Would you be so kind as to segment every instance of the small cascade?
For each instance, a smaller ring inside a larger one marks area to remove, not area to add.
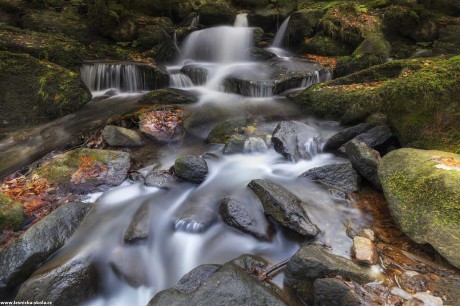
[[[190,27],[197,27],[199,24],[200,20],[200,16],[199,15],[195,17],[194,17],[191,22]]]
[[[281,48],[283,44],[288,24],[289,24],[290,16],[288,18],[287,17],[283,23],[282,23],[277,32],[273,42],[272,45],[272,47],[277,48]]]
[[[178,45],[177,33],[178,32],[174,31],[173,38],[173,43],[179,55],[181,54],[181,53],[180,49]]]
[[[210,28],[191,33],[184,43],[181,57],[183,61],[190,59],[192,60],[216,62],[221,63],[229,63],[248,60],[248,50],[252,45],[252,39],[253,31],[249,28],[239,28],[224,26],[220,27]]]
[[[194,85],[192,81],[188,76],[184,74],[179,72],[180,73],[175,73],[170,75],[170,87],[177,88],[183,88],[195,86]]]
[[[237,15],[235,20],[234,27],[248,27],[249,23],[248,22],[247,15],[249,14],[245,13],[242,13]]]
[[[81,68],[81,77],[83,81],[90,90],[91,92],[95,93],[108,90],[113,89],[118,93],[129,93],[140,92],[148,89],[146,83],[146,79],[145,72],[139,67],[141,65],[116,63],[92,63],[88,64],[84,64]]]
[[[305,154],[306,152],[307,157],[312,158],[320,153],[321,153],[321,140],[319,136],[314,136],[316,137],[309,138],[305,144]]]

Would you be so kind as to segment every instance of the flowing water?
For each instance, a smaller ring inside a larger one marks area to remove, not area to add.
[[[89,256],[97,265],[102,276],[102,294],[86,304],[91,306],[114,305],[134,305],[145,306],[154,294],[161,290],[174,286],[182,276],[200,264],[222,264],[243,254],[259,255],[275,263],[293,255],[299,247],[300,241],[288,231],[275,224],[276,232],[271,241],[262,241],[228,227],[219,217],[218,210],[221,200],[225,197],[230,196],[246,204],[249,210],[261,214],[262,207],[256,196],[246,186],[253,179],[266,178],[283,185],[305,202],[305,209],[313,222],[320,226],[321,233],[314,242],[329,245],[333,253],[348,256],[352,241],[345,235],[347,222],[364,222],[360,212],[350,207],[346,201],[335,200],[330,196],[328,188],[298,179],[299,175],[311,168],[337,161],[339,157],[321,152],[323,141],[339,130],[338,124],[299,117],[296,109],[288,105],[286,100],[275,92],[281,85],[269,79],[274,75],[273,66],[309,72],[298,82],[289,82],[281,87],[284,91],[307,86],[331,78],[329,73],[316,64],[296,58],[281,58],[266,62],[251,62],[248,50],[252,47],[252,29],[245,26],[245,16],[239,15],[235,23],[238,27],[219,27],[193,32],[185,41],[176,65],[168,67],[172,86],[195,92],[200,100],[188,110],[225,109],[228,116],[239,117],[249,110],[258,115],[260,129],[270,134],[282,118],[294,118],[309,127],[309,135],[302,145],[312,158],[294,163],[285,159],[271,147],[267,151],[263,142],[251,141],[246,144],[244,154],[222,155],[223,145],[213,145],[197,140],[160,147],[155,154],[155,163],[159,169],[168,169],[176,158],[184,154],[204,155],[208,163],[209,174],[201,185],[180,182],[167,189],[148,187],[128,180],[123,185],[102,194],[89,195],[88,201],[95,201],[95,209],[84,222],[72,239],[59,253],[75,256]],[[143,205],[150,206],[148,239],[144,243],[124,244],[124,234],[135,213]],[[112,78],[108,83],[105,74],[97,70],[114,69],[109,66],[98,67],[82,67],[85,79],[97,89],[114,85]],[[257,86],[247,86],[250,90],[241,94],[225,84],[230,79],[242,81],[259,82]],[[204,125],[199,132],[205,138],[212,125]],[[274,280],[282,287],[282,275]],[[124,271],[121,278],[115,271]]]

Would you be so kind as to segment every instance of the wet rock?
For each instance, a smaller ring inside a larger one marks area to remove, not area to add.
[[[310,220],[302,205],[303,203],[293,194],[281,186],[268,180],[259,180],[252,180],[248,185],[259,198],[261,201],[266,214],[270,216],[275,221],[307,238],[315,238],[320,232],[319,228],[314,224]]]
[[[216,272],[208,271],[204,272],[202,267],[199,272],[205,274],[201,277],[195,278],[191,280],[186,279],[185,282],[189,283],[184,293],[183,285],[178,288],[174,288],[163,291],[159,293],[149,302],[148,306],[163,305],[232,305],[250,306],[263,305],[285,305],[273,286],[263,284],[253,277],[238,264],[240,258],[221,266]]]
[[[443,306],[443,301],[441,298],[433,296],[427,293],[423,292],[419,292],[414,295],[414,298],[418,300],[422,301],[424,306]]]
[[[168,88],[164,89],[158,89],[150,92],[141,97],[139,101],[140,104],[155,105],[188,104],[196,103],[199,100],[196,96],[187,91],[179,89],[173,88]]]
[[[380,156],[378,152],[374,150],[369,147],[363,142],[359,140],[355,139],[348,142],[345,146],[345,151],[353,166],[362,176],[370,182],[377,188],[381,191],[381,184],[378,175],[377,170],[380,163]]]
[[[15,299],[17,301],[46,301],[58,306],[77,305],[87,301],[96,294],[99,280],[97,269],[88,257],[77,257],[73,258],[65,258],[51,261],[38,269],[27,281],[22,284]]]
[[[174,288],[175,289],[182,293],[188,294],[194,291],[213,274],[218,271],[221,266],[222,265],[208,264],[199,266],[188,273],[182,277]]]
[[[364,133],[363,133],[354,138],[363,142],[368,146],[375,149],[386,145],[395,137],[391,130],[388,126],[381,125],[373,128]]]
[[[29,277],[36,267],[64,245],[64,244],[72,235],[93,204],[77,202],[73,202],[62,206],[57,209],[30,228],[11,245],[5,248],[0,251],[0,298],[6,297],[11,290]]]
[[[262,138],[258,137],[250,137],[245,140],[244,145],[244,152],[247,153],[263,153],[267,151],[268,147],[266,143]]]
[[[460,30],[460,24],[452,24],[441,28],[439,32],[439,40],[435,41],[433,47],[435,55],[442,54],[457,54],[460,50],[460,40],[459,36]]]
[[[372,125],[365,123],[361,123],[361,124],[351,127],[345,129],[339,132],[328,139],[323,147],[323,151],[332,151],[337,150],[343,145],[352,139],[360,134],[364,133],[371,129]]]
[[[251,48],[249,51],[249,55],[252,61],[265,61],[276,58],[277,57],[275,54],[264,49],[258,48]]]
[[[375,280],[377,276],[373,273],[371,269],[358,266],[351,261],[343,257],[329,253],[324,247],[313,245],[307,245],[300,248],[297,252],[289,261],[285,270],[285,276],[288,281],[303,300],[309,302],[313,301],[313,284],[316,279],[333,276],[340,276],[348,278],[360,284],[366,283]]]
[[[208,71],[206,68],[194,65],[187,65],[183,67],[182,67],[180,71],[182,73],[186,75],[192,80],[193,84],[198,85],[202,85],[206,83],[208,75]]]
[[[258,27],[256,27],[255,29],[254,27],[253,33],[254,45],[258,47],[261,47],[263,43],[264,34],[264,30],[262,28]]]
[[[163,110],[149,111],[139,115],[139,130],[148,137],[156,142],[163,143],[175,143],[180,142],[183,140],[185,132],[182,123],[182,118],[183,116],[182,109],[176,109],[172,108]],[[173,116],[174,118],[170,119],[166,125],[163,118]]]
[[[225,145],[223,152],[226,155],[242,153],[244,152],[244,148],[246,139],[245,135],[237,134],[236,135],[232,135]]]
[[[234,199],[228,197],[223,200],[219,210],[224,222],[228,225],[253,236],[258,239],[266,241],[271,240],[274,230],[271,224],[262,213],[258,214],[254,211],[249,210],[246,205]]]
[[[201,184],[205,180],[208,173],[208,169],[206,161],[201,157],[190,155],[189,155],[176,159],[174,166],[175,175],[179,178],[196,184]]]
[[[247,123],[247,119],[245,118],[239,118],[226,120],[219,123],[214,127],[208,136],[206,140],[210,143],[227,143],[228,139],[236,132],[234,131],[241,129],[245,127]]]
[[[10,198],[2,193],[0,193],[0,233],[5,229],[21,230],[24,222],[24,211],[22,203],[14,200]]]
[[[293,161],[297,161],[303,158],[311,158],[310,154],[305,149],[305,144],[307,140],[312,138],[316,136],[316,130],[306,125],[302,124],[298,122],[288,121],[283,121],[278,124],[272,135],[272,141],[274,145],[275,150],[289,160]]]
[[[340,190],[334,189],[329,189],[329,195],[335,200],[346,201],[348,200],[348,196],[346,192]]]
[[[152,172],[148,174],[144,182],[146,186],[152,187],[163,188],[167,188],[171,186],[177,182],[177,181],[173,174],[172,174],[168,171],[162,170],[158,170]]]
[[[200,23],[206,26],[231,25],[235,22],[236,11],[234,9],[227,6],[216,3],[208,3],[200,6],[198,13],[200,17]]]
[[[144,50],[148,50],[163,42],[165,34],[164,33],[165,31],[161,26],[157,25],[149,25],[140,29],[139,30],[139,35],[137,40],[138,42],[138,46]]]
[[[155,165],[150,165],[141,169],[133,170],[129,173],[128,178],[134,182],[145,182],[146,177],[154,171],[154,169],[158,167],[158,165],[154,164]]]
[[[429,279],[428,277],[419,273],[415,271],[406,271],[400,275],[400,283],[403,289],[407,290],[411,292],[419,292],[426,291],[428,287],[428,283]]]
[[[458,183],[460,178],[460,155],[439,151],[429,151],[405,148],[393,151],[388,154],[382,159],[379,169],[379,175],[383,188],[385,197],[388,202],[391,214],[396,223],[401,229],[406,234],[417,243],[429,243],[445,258],[456,267],[460,268],[460,238],[458,234],[460,230],[460,187]]]
[[[412,299],[412,295],[410,294],[406,291],[398,287],[392,287],[390,293],[392,294],[402,298],[406,300],[408,300]]]
[[[360,179],[359,175],[350,162],[331,164],[310,169],[299,177],[305,178],[312,181],[318,182],[325,185],[334,187],[339,189],[345,192],[355,192],[359,191]]]
[[[370,229],[361,229],[359,233],[359,236],[365,238],[369,239],[370,241],[375,242],[376,239],[374,231],[373,231]]]
[[[132,219],[125,233],[124,240],[127,243],[133,243],[148,239],[149,232],[151,205],[150,203],[146,202],[137,210]]]
[[[216,212],[204,204],[195,202],[189,202],[189,206],[181,211],[179,216],[174,225],[175,230],[184,232],[193,233],[200,233],[205,231],[213,224],[217,221],[217,216]]]
[[[88,193],[98,191],[105,191],[111,187],[119,185],[126,179],[128,171],[131,165],[129,153],[119,151],[103,150],[99,150],[82,148],[74,150],[58,155],[35,170],[35,173],[45,178],[52,183],[58,183],[61,187],[77,193]]]
[[[378,257],[377,249],[370,239],[362,237],[357,236],[353,238],[353,243],[352,252],[356,260],[359,264],[368,265],[374,265],[377,263]]]
[[[266,32],[276,32],[277,28],[276,27],[280,22],[289,16],[293,9],[285,7],[279,9],[267,7],[263,9],[258,9],[253,12],[249,13],[248,16],[249,25],[253,27],[258,27],[262,28]]]
[[[185,117],[183,124],[185,129],[187,133],[193,136],[198,138],[205,139],[209,134],[214,127],[220,122],[227,119],[231,116],[234,110],[221,105],[217,106],[213,105],[207,105],[203,108],[197,108],[190,111]]]
[[[142,146],[142,139],[140,135],[136,132],[132,130],[121,127],[111,125],[107,125],[103,130],[102,134],[106,142],[111,146],[118,146],[133,147]]]
[[[148,273],[145,267],[145,262],[141,259],[139,254],[139,250],[134,247],[130,246],[131,247],[120,247],[114,250],[110,257],[109,264],[113,271],[117,276],[119,278],[123,280],[131,286],[136,288],[142,286],[149,286],[150,284],[149,280]],[[137,260],[133,260],[134,257]]]
[[[353,290],[349,287],[342,281],[334,278],[322,278],[314,281],[314,306],[328,306],[361,305],[368,305],[361,298],[358,293]]]

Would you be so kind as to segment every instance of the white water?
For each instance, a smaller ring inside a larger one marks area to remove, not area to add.
[[[199,24],[200,18],[201,17],[197,16],[193,18],[191,22],[190,27],[197,27]]]
[[[177,88],[182,88],[191,87],[194,85],[192,81],[188,76],[184,74],[179,72],[180,73],[176,73],[170,74],[170,87]]]
[[[290,16],[286,18],[279,28],[274,39],[273,44],[272,42],[272,47],[277,48],[282,48],[285,36],[286,31],[289,23],[290,17]]]
[[[236,27],[248,27],[248,22],[247,15],[249,14],[245,13],[241,13],[243,14],[238,14],[236,17],[234,25]]]

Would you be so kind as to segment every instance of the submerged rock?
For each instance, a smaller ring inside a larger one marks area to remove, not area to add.
[[[332,151],[337,150],[343,145],[355,137],[369,130],[373,126],[364,122],[360,124],[352,127],[346,128],[329,138],[326,142],[323,148],[324,151]]]
[[[390,211],[396,223],[401,229],[406,234],[417,243],[429,243],[444,257],[453,265],[460,268],[460,255],[458,251],[460,247],[460,238],[458,234],[460,230],[460,155],[439,151],[428,151],[413,149],[400,149],[389,153],[382,160],[379,169],[379,175]]]
[[[89,203],[74,202],[61,206],[30,228],[11,245],[1,250],[0,251],[0,298],[6,297],[13,288],[28,278],[31,273],[43,262],[50,256],[64,245],[72,235],[92,206],[93,205]]]
[[[20,230],[22,228],[24,221],[24,209],[22,203],[10,198],[2,193],[0,193],[0,232],[6,229]]]
[[[152,172],[147,175],[144,182],[146,186],[152,187],[163,188],[167,188],[171,186],[177,181],[173,174],[172,174],[168,171],[162,170],[158,170]]]
[[[381,190],[381,186],[377,171],[378,167],[380,163],[380,156],[378,152],[374,150],[369,147],[363,142],[359,140],[355,139],[346,144],[345,151],[353,166],[362,176],[370,182],[377,188]]]
[[[258,239],[267,241],[271,240],[274,230],[270,222],[268,221],[263,213],[257,214],[258,211],[252,211],[245,207],[246,205],[238,201],[231,198],[224,198],[220,207],[220,213],[224,222],[228,225],[253,236]]]
[[[110,256],[109,264],[113,271],[118,277],[126,282],[131,286],[136,288],[142,286],[150,286],[148,271],[145,267],[145,262],[139,254],[140,249],[136,249],[136,246],[123,246],[115,249]],[[137,260],[133,260],[134,257]]]
[[[246,255],[241,257],[222,266],[215,271],[216,267],[207,265],[199,267],[188,274],[181,280],[177,286],[160,292],[149,302],[148,306],[163,305],[238,305],[243,306],[272,305],[277,306],[286,305],[277,293],[272,285],[263,284],[254,277],[250,275],[246,269],[247,264],[242,267],[240,263],[248,260],[255,261],[258,266],[265,267],[265,262],[255,259]]]
[[[147,239],[149,234],[151,205],[148,201],[147,203],[142,204],[140,208],[136,212],[133,217],[125,233],[124,240],[127,243],[133,243]]]
[[[179,178],[196,184],[201,184],[205,180],[208,173],[208,167],[206,162],[203,158],[196,156],[192,155],[188,155],[176,159],[174,166],[175,175]]]
[[[350,162],[345,162],[343,163],[331,164],[319,167],[313,168],[302,174],[300,177],[323,184],[334,187],[346,192],[355,192],[359,191],[360,179],[359,175]]]
[[[35,173],[45,178],[52,183],[57,183],[62,187],[76,193],[88,193],[98,191],[104,191],[113,186],[119,185],[126,179],[128,171],[131,165],[129,153],[118,151],[88,149],[84,148],[74,150],[55,156],[49,161],[45,163],[35,170]]]
[[[141,136],[136,132],[132,130],[121,127],[111,125],[107,125],[103,130],[102,134],[106,142],[111,146],[118,146],[133,147],[142,146],[143,144]]]
[[[281,186],[271,181],[258,179],[256,180],[252,180],[248,185],[260,199],[264,208],[266,214],[270,216],[274,220],[278,222],[282,225],[293,230],[303,236],[310,239],[316,237],[320,232],[319,228],[314,224],[310,220],[302,205],[304,203],[293,194]]]

